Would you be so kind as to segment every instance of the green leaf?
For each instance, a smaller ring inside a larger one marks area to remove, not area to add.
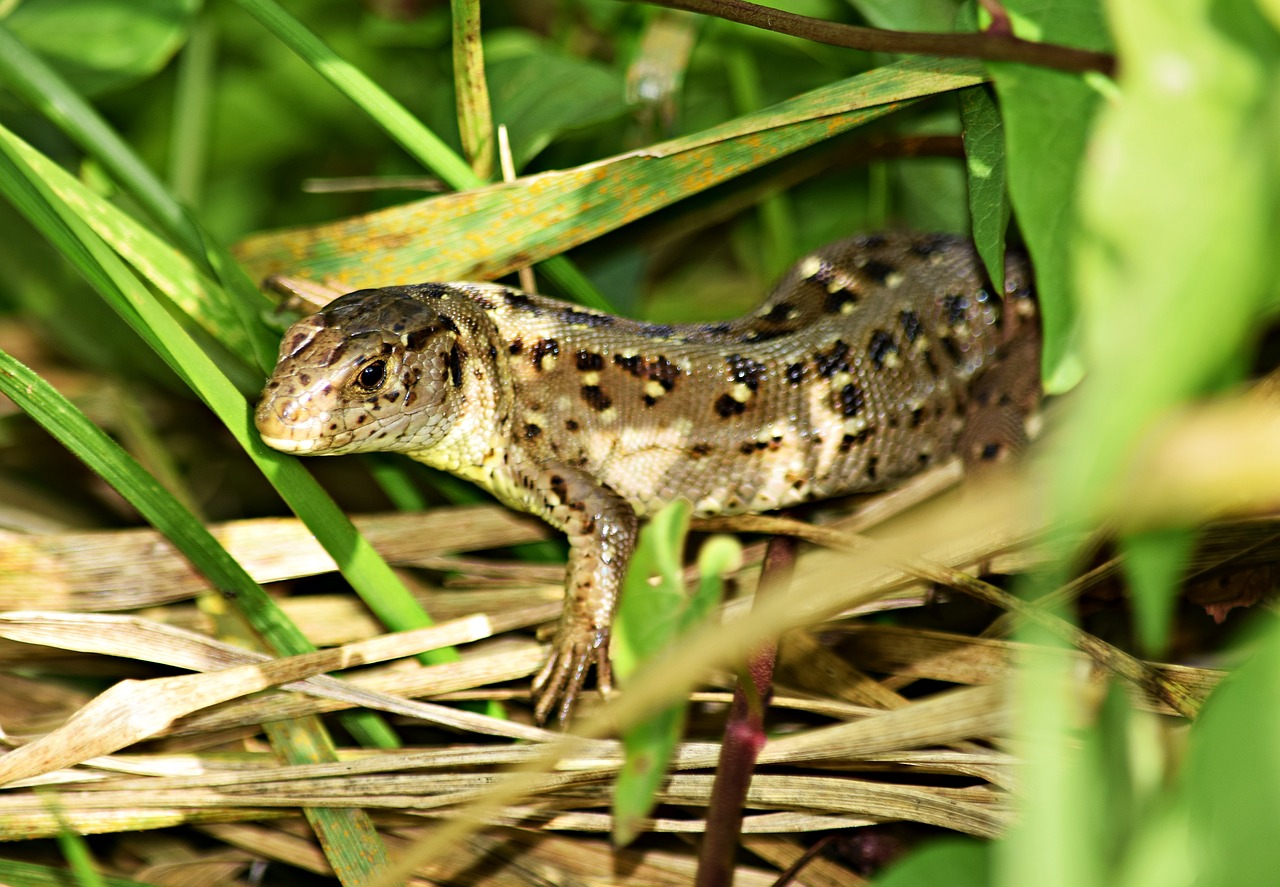
[[[87,95],[99,94],[151,76],[165,66],[184,41],[201,4],[199,0],[23,0],[3,22],[26,44],[47,58],[78,92]]]
[[[848,0],[849,4],[858,10],[872,27],[894,30],[944,32],[951,30],[960,3],[956,0]]]
[[[1043,362],[1047,391],[1058,394],[1077,384],[1083,371],[1077,349],[1076,313],[1072,297],[1072,250],[1076,219],[1076,190],[1091,122],[1099,103],[1097,89],[1082,75],[1012,63],[989,63],[1005,124],[1009,195],[1037,274],[1037,285],[1045,332]],[[1106,30],[1097,0],[1065,0],[1047,5],[1040,0],[1018,0],[1005,3],[1020,37],[1096,49],[1106,49]]]
[[[685,603],[684,585],[682,576],[684,547],[692,506],[685,500],[677,500],[658,511],[642,529],[628,573],[615,619],[611,652],[615,674],[623,684],[646,659],[664,649],[676,635]]]
[[[987,887],[991,882],[991,853],[988,845],[971,839],[959,838],[945,838],[933,841],[917,849],[898,862],[891,865],[874,879],[875,887],[927,887],[944,884],[948,887]]]
[[[1105,492],[1140,438],[1157,418],[1181,402],[1228,383],[1251,347],[1258,315],[1273,291],[1274,271],[1269,257],[1280,233],[1280,189],[1275,158],[1280,147],[1280,108],[1276,86],[1280,73],[1280,35],[1246,3],[1222,8],[1209,0],[1128,0],[1111,6],[1121,59],[1120,95],[1100,117],[1090,148],[1091,161],[1083,177],[1076,272],[1082,303],[1091,380],[1076,404],[1073,424],[1062,441],[1063,502],[1068,515],[1081,515]],[[1231,170],[1206,188],[1205,170]]]
[[[614,70],[597,62],[570,57],[545,44],[527,39],[528,35],[499,32],[486,39],[486,59],[494,121],[508,127],[514,164],[518,171],[563,133],[617,119],[628,112],[625,79]]]
[[[699,553],[700,584],[693,598],[686,598],[682,573],[684,544],[692,506],[680,499],[659,511],[642,531],[628,575],[615,624],[611,654],[617,675],[624,681],[644,662],[659,656],[683,635],[706,619],[722,598],[724,575],[741,567],[741,547],[735,539],[719,536],[710,538]],[[640,821],[650,813],[684,728],[686,706],[682,700],[653,714],[624,735],[625,760],[614,789],[613,813],[614,817],[613,840],[619,847],[630,843],[639,832]]]
[[[13,860],[0,859],[0,882],[9,887],[84,887],[83,883],[72,871]],[[154,885],[130,879],[114,877],[101,877],[101,883],[106,887],[154,887]]]
[[[1222,683],[1207,701],[1188,738],[1185,776],[1191,832],[1195,839],[1189,848],[1197,883],[1206,887],[1261,887],[1274,884],[1280,865],[1280,843],[1275,838],[1275,823],[1280,820],[1280,704],[1280,628],[1272,618],[1251,659]]]
[[[1186,528],[1156,530],[1129,535],[1120,540],[1120,550],[1124,557],[1124,573],[1128,580],[1139,642],[1148,656],[1159,657],[1167,647],[1170,621],[1195,541],[1195,534]]]
[[[1006,186],[1004,130],[1000,112],[988,87],[981,85],[962,90],[959,95],[963,129],[972,235],[978,252],[997,291],[1003,292],[1004,276],[1005,234],[1009,223],[1010,207]]]
[[[890,113],[911,99],[978,83],[982,76],[972,62],[916,59],[880,68],[696,134],[579,167],[420,201],[318,227],[253,236],[237,246],[236,253],[259,276],[282,273],[332,281],[354,289],[399,280],[495,279],[525,264],[542,260],[767,162]]]

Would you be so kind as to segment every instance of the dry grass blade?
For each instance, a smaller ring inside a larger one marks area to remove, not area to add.
[[[208,590],[209,582],[162,536],[151,528],[116,531],[30,535],[0,531],[0,609],[129,609],[189,598]],[[389,562],[412,566],[442,555],[520,544],[548,538],[549,532],[543,523],[495,506],[467,506],[412,513],[358,517],[352,521]],[[297,519],[269,518],[229,522],[211,527],[214,536],[258,583],[335,571],[338,566]]]
[[[109,753],[162,732],[179,717],[248,694],[322,673],[394,658],[404,658],[445,645],[440,638],[465,638],[469,640],[492,633],[486,618],[478,617],[442,626],[401,633],[315,653],[229,668],[206,674],[120,682],[94,699],[60,728],[0,758],[0,784],[35,776]],[[51,621],[38,617],[10,617],[8,630],[26,640],[49,638],[48,622],[65,623],[75,619],[55,614]],[[95,640],[87,645],[116,648],[114,644]],[[88,617],[88,621],[101,625],[103,617]],[[320,685],[319,690],[332,694],[332,686]],[[175,634],[174,629],[164,629],[167,635]],[[369,698],[356,697],[363,705]]]

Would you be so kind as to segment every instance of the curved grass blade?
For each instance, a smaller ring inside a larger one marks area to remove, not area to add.
[[[31,370],[0,350],[0,389],[117,491],[172,542],[225,593],[234,595],[245,615],[271,646],[281,653],[302,653],[315,649],[262,590],[192,514],[106,434]],[[316,810],[307,812],[324,844],[332,853],[330,860],[335,870],[362,877],[386,864],[386,851],[367,814],[358,810]],[[313,763],[337,760],[333,744],[317,719],[308,718],[289,724],[269,725],[274,745],[293,763]],[[5,158],[0,160],[0,179],[7,172]]]
[[[702,132],[587,165],[428,199],[322,226],[256,235],[238,244],[234,251],[256,275],[288,273],[357,288],[423,280],[494,279],[528,263],[541,261],[677,201],[785,155],[881,117],[918,98],[983,82],[982,67],[968,61],[912,60],[879,68]]]

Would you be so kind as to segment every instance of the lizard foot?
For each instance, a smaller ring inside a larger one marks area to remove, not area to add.
[[[557,635],[552,647],[551,654],[532,684],[535,706],[534,714],[537,723],[545,725],[553,713],[562,726],[568,722],[591,666],[595,666],[599,691],[606,696],[612,689],[611,665],[608,655],[609,633],[607,628],[580,633],[567,632],[562,629]]]

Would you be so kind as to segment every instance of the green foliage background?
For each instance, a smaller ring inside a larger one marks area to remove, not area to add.
[[[828,47],[721,21],[685,19],[628,2],[485,4],[485,52],[494,120],[507,124],[519,173],[567,169],[712,130],[709,157],[727,165],[735,148],[718,128],[783,101],[799,117],[762,135],[765,145],[835,112],[794,98],[865,74],[889,92],[944,93],[839,133],[711,189],[660,164],[614,182],[613,201],[644,200],[642,217],[618,229],[605,213],[575,217],[538,246],[547,256],[572,246],[571,261],[543,266],[544,288],[667,321],[732,315],[756,302],[770,279],[806,250],[856,230],[972,230],[989,261],[1000,252],[1009,206],[1037,268],[1046,325],[1046,383],[1062,392],[1088,373],[1056,454],[1046,507],[1065,521],[1097,521],[1139,435],[1168,410],[1239,380],[1274,305],[1280,142],[1280,6],[1267,0],[1073,0],[1006,3],[1019,36],[1119,54],[1117,79],[1005,63],[935,62],[959,83],[919,87],[918,71],[881,56]],[[218,455],[199,447],[174,455],[176,476],[200,471],[213,458],[263,476],[340,557],[346,577],[394,628],[426,619],[309,473],[256,443],[247,412],[281,325],[226,247],[264,229],[332,222],[421,199],[414,180],[433,175],[460,189],[481,184],[460,159],[447,5],[376,3],[300,0],[287,8],[351,67],[341,68],[270,2],[175,0],[13,0],[0,4],[0,191],[0,306],[32,320],[68,361],[134,387],[195,394],[229,431]],[[1246,645],[1252,655],[1189,728],[1185,757],[1164,747],[1154,727],[1116,698],[1097,723],[1078,730],[1054,663],[1026,669],[1021,690],[1026,765],[1023,822],[994,847],[944,843],[904,862],[884,883],[935,884],[940,873],[967,884],[1269,884],[1280,865],[1270,831],[1280,812],[1280,635],[1268,625]],[[110,453],[99,470],[206,570],[241,590],[256,626],[283,653],[307,646],[202,532],[201,520],[264,509],[266,483],[242,497],[210,496],[190,508],[78,421],[84,416],[6,358],[3,379],[37,393],[21,405],[85,458]],[[1128,540],[1142,642],[1154,653],[1166,641],[1172,577],[1191,537],[1176,520]],[[798,0],[787,7],[817,17],[908,30],[947,31],[974,11],[950,0]],[[318,822],[339,869],[356,879],[383,859],[357,812],[325,811]],[[517,217],[489,231],[498,268],[544,230],[537,217]],[[895,158],[905,139],[961,133],[962,108],[969,157]],[[407,232],[426,263],[470,222],[445,216]],[[304,178],[394,177],[392,189],[306,194]],[[347,238],[335,253],[358,265],[378,245]],[[372,742],[394,742],[373,722],[351,727]],[[993,94],[971,83],[990,75]]]

